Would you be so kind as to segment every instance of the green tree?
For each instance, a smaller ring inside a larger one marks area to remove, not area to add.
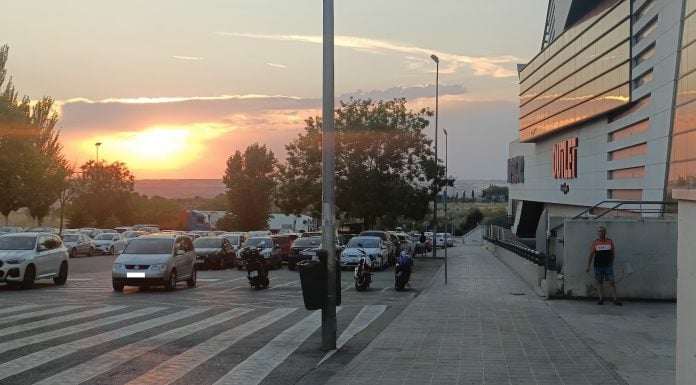
[[[53,100],[45,96],[31,107],[30,99],[26,96],[21,99],[10,80],[0,95],[0,176],[0,212],[7,218],[10,212],[24,206],[28,207],[36,223],[49,212],[50,206],[58,200],[61,192],[65,190],[66,178],[70,174],[70,169],[62,153],[62,147],[59,141],[59,133],[54,129],[59,116],[51,111]],[[8,59],[9,48],[5,45],[0,48],[0,87],[4,85],[7,72],[5,67]]]
[[[401,215],[408,218],[421,219],[427,214],[430,201],[435,197],[435,193],[448,183],[444,176],[444,168],[436,163],[430,141],[422,131],[429,125],[428,117],[433,114],[426,108],[416,112],[407,109],[405,98],[379,102],[351,99],[347,102],[342,102],[336,113],[336,195],[337,213],[346,218],[362,218],[367,227],[393,225]],[[278,191],[284,196],[291,192],[294,202],[278,202],[279,206],[291,208],[295,210],[319,208],[321,195],[321,119],[306,119],[305,132],[286,147],[288,151],[287,162],[281,172],[281,187]]]
[[[272,151],[267,150],[266,146],[261,146],[257,143],[247,147],[243,155],[238,149],[227,161],[227,168],[222,180],[228,188],[226,192],[230,211],[236,221],[236,227],[246,230],[255,230],[267,228],[270,214],[272,196],[275,186],[276,160]]]
[[[465,221],[463,225],[463,232],[465,233],[469,231],[477,226],[483,221],[484,215],[478,208],[474,207],[470,209],[470,210],[466,217]]]
[[[130,223],[152,223],[159,224],[160,228],[165,229],[184,229],[186,224],[185,221],[185,209],[179,205],[176,201],[159,196],[148,197],[148,196],[135,193],[131,193],[132,219]]]
[[[91,160],[80,167],[80,175],[77,179],[77,192],[72,200],[68,212],[69,223],[73,227],[81,227],[86,226],[103,227],[114,222],[117,224],[133,223],[133,208],[131,200],[131,193],[134,188],[134,177],[123,162],[115,162],[108,164],[104,161],[96,162]]]

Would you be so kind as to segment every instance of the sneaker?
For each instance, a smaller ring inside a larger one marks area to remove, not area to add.
[[[602,300],[598,300],[597,303],[597,305],[603,305],[604,302],[603,299]]]
[[[617,306],[622,306],[622,303],[620,301],[616,300],[615,299],[614,304]]]

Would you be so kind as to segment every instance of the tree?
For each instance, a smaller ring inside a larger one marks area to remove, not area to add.
[[[133,209],[131,199],[131,193],[134,188],[134,177],[123,162],[114,162],[109,165],[104,161],[96,162],[91,160],[80,167],[80,175],[77,179],[78,192],[74,196],[68,211],[69,224],[73,227],[93,226],[98,227],[105,227],[107,223],[111,224],[115,221],[120,222],[115,225],[133,222]]]
[[[479,209],[475,207],[469,211],[466,217],[465,222],[462,229],[464,233],[466,233],[480,224],[484,217],[483,213]]]
[[[503,186],[489,185],[489,187],[483,190],[481,195],[483,199],[487,199],[491,201],[495,200],[496,201],[501,200],[508,201],[509,189],[507,186]]]
[[[150,197],[133,192],[130,197],[132,208],[132,218],[130,223],[154,223],[159,225],[161,229],[185,229],[187,225],[184,216],[186,210],[175,201],[159,196]]]
[[[31,107],[30,99],[26,96],[21,99],[10,80],[0,95],[0,176],[0,212],[7,218],[10,212],[26,205],[37,223],[49,212],[50,206],[58,200],[61,193],[65,188],[66,178],[70,174],[70,169],[62,153],[62,147],[58,140],[60,134],[53,130],[58,119],[57,114],[51,111],[53,100],[45,96]],[[5,67],[8,57],[9,48],[5,45],[0,48],[0,87],[4,84],[6,73]]]
[[[378,223],[382,226],[394,225],[401,215],[418,220],[423,218],[429,210],[429,203],[447,182],[444,176],[444,167],[438,164],[430,147],[431,142],[423,132],[429,122],[427,118],[433,113],[426,109],[415,112],[406,109],[406,99],[374,102],[369,100],[351,99],[347,102],[342,102],[336,113],[336,195],[337,213],[341,216],[351,218],[362,218],[367,229]],[[288,151],[287,162],[281,172],[281,193],[292,192],[293,203],[278,205],[294,208],[320,208],[321,168],[321,119],[306,119],[305,132],[286,147]]]
[[[246,230],[267,229],[271,205],[272,194],[275,188],[276,160],[272,151],[267,150],[266,146],[261,146],[257,143],[247,147],[243,155],[238,149],[227,161],[227,168],[222,180],[228,188],[226,192],[228,200],[229,210],[236,222],[234,226]]]

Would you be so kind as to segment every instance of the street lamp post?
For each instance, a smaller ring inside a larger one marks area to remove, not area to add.
[[[100,147],[102,143],[101,142],[97,142],[95,143],[96,155],[96,163],[100,162],[99,161],[98,152],[99,154],[99,147]]]
[[[436,166],[439,165],[438,156],[438,128],[439,92],[439,58],[435,54],[431,54],[431,58],[436,64],[436,97],[435,120],[435,154]],[[436,256],[437,246],[437,200],[439,192],[439,181],[438,174],[436,174],[435,179],[435,183],[437,187],[437,190],[435,194],[433,205],[434,210],[433,217],[433,233],[434,237],[433,258],[437,257]]]
[[[445,187],[444,197],[445,225],[444,241],[445,257],[445,284],[447,284],[448,270],[447,258],[448,256],[447,232],[448,224],[448,183]],[[448,161],[448,133],[446,129],[442,129],[445,135],[446,140],[445,155],[445,175],[447,179]]]

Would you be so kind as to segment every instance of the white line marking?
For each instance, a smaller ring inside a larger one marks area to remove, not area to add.
[[[313,333],[318,329],[321,323],[321,311],[315,311],[310,316],[299,322],[276,337],[217,381],[215,385],[223,384],[244,385],[258,385],[275,367],[279,365],[293,352]]]
[[[385,305],[366,305],[343,332],[338,339],[336,343],[336,350],[332,350],[328,352],[316,366],[320,365],[329,358],[348,341],[363,330],[373,322],[386,310],[387,306]]]
[[[18,314],[13,316],[4,317],[0,319],[0,324],[2,324],[24,319],[42,316],[56,313],[61,312],[73,310],[85,307],[83,306],[63,306],[59,307],[55,307],[50,309],[46,309],[22,314]]]
[[[55,384],[79,384],[117,367],[130,360],[171,342],[213,326],[235,318],[252,311],[252,309],[233,309],[206,319],[168,331],[141,341],[136,342],[107,353],[45,379],[37,383],[42,385]]]
[[[4,336],[29,330],[38,328],[57,324],[62,322],[71,321],[78,319],[92,316],[110,312],[124,308],[126,306],[105,306],[107,307],[98,308],[57,317],[44,320],[27,323],[13,327],[1,328],[0,331],[0,336]]]
[[[220,281],[220,279],[208,278],[197,278],[197,281],[202,282],[215,282]]]
[[[380,291],[383,293],[386,292],[388,290],[392,288],[390,287],[386,287]]]
[[[280,287],[291,286],[300,282],[299,280],[295,281],[289,282],[282,284],[281,284],[274,286],[270,287],[269,290],[272,290]]]
[[[136,311],[79,324],[38,334],[34,334],[26,337],[5,342],[0,344],[0,353],[19,348],[27,345],[44,342],[53,339],[76,333],[83,332],[87,330],[111,324],[125,320],[153,313],[165,309],[164,307],[150,307],[142,309]]]
[[[222,333],[200,344],[195,346],[183,353],[171,358],[143,375],[129,382],[128,384],[156,384],[160,385],[169,384],[182,377],[209,359],[251,334],[266,327],[271,324],[295,311],[297,308],[283,308],[274,310],[235,328]]]
[[[29,305],[20,305],[1,309],[2,314],[6,314],[8,313],[21,311],[37,307],[40,305],[31,304]]]
[[[157,318],[145,321],[90,337],[51,347],[4,363],[0,365],[0,379],[4,379],[11,376],[36,367],[84,349],[86,349],[153,328],[207,311],[210,308],[189,308],[178,312]]]
[[[87,281],[91,281],[95,279],[96,278],[69,278],[68,277],[67,282],[76,282]]]

